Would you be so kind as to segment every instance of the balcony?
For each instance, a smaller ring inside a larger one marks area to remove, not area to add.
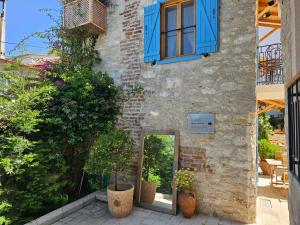
[[[274,45],[260,46],[258,48],[258,60],[257,86],[256,90],[257,100],[263,101],[264,100],[284,100],[284,83],[283,64],[282,57],[281,44],[272,44]]]
[[[258,69],[257,84],[260,85],[279,84],[283,84],[284,82],[283,68],[281,43],[277,43],[279,44],[275,44],[263,46],[259,46],[258,49],[258,58],[259,60],[258,65]]]
[[[82,28],[91,32],[98,34],[106,31],[106,23],[107,23],[106,19],[107,13],[106,6],[98,0],[74,0],[64,4],[64,27],[68,29],[78,28]]]

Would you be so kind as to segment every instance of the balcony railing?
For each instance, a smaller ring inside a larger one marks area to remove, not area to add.
[[[64,4],[64,27],[68,29],[72,29],[74,28],[81,27],[95,33],[100,33],[106,31],[106,14],[107,16],[106,6],[98,0],[72,0]]]
[[[283,84],[284,82],[283,66],[282,57],[282,48],[280,43],[269,45],[263,46],[259,46],[258,49],[258,69],[257,84]]]

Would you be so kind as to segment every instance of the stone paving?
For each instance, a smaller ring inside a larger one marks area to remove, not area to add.
[[[141,208],[135,207],[131,215],[125,218],[119,219],[113,218],[108,211],[106,203],[100,202],[94,202],[53,224],[54,225],[242,225],[242,223],[201,215],[197,215],[190,219],[183,218],[181,214],[174,216],[153,211]],[[258,185],[257,208],[257,225],[288,225],[289,221],[287,201],[288,190],[280,188],[274,188],[270,187],[270,178],[267,176],[260,175]]]
[[[284,189],[282,186],[278,186],[270,187],[270,176],[260,175],[257,190],[258,190],[257,197],[257,225],[289,225],[289,221],[288,200],[287,202],[288,196],[288,189]]]
[[[174,216],[136,207],[134,209],[131,215],[125,218],[118,219],[111,216],[107,208],[107,204],[101,202],[97,202],[89,205],[83,208],[63,219],[62,219],[52,225],[243,225],[240,223],[230,221],[202,215],[197,215],[190,219],[184,219],[181,214]]]

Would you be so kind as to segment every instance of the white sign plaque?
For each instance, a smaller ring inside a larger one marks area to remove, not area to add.
[[[215,132],[215,115],[211,113],[190,113],[188,117],[188,129],[190,133],[201,134],[203,134],[208,133],[206,134],[211,134]]]

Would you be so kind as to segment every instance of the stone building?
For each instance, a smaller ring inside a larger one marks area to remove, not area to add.
[[[300,95],[299,91],[300,83],[299,84],[300,76],[300,24],[299,20],[300,12],[300,2],[297,0],[281,0],[282,18],[282,32],[281,39],[283,46],[283,53],[286,90],[286,108],[288,113],[286,113],[286,132],[288,137],[289,149],[289,165],[290,169],[289,176],[289,203],[290,225],[300,225],[300,170],[299,161],[300,152],[299,143],[300,138],[299,129],[299,107]]]
[[[141,130],[176,130],[180,132],[180,167],[187,167],[197,169],[197,194],[199,211],[206,214],[213,215],[245,222],[254,222],[256,214],[256,156],[255,151],[256,129],[255,115],[256,111],[255,80],[255,43],[256,39],[255,20],[255,2],[245,0],[215,1],[202,0],[196,2],[188,1],[194,8],[196,24],[191,22],[191,17],[187,18],[185,23],[192,23],[186,33],[190,32],[195,36],[182,38],[182,50],[173,48],[175,42],[167,39],[166,43],[160,43],[160,35],[172,35],[170,28],[175,24],[170,21],[164,33],[152,24],[168,23],[162,19],[168,14],[172,19],[172,10],[162,12],[165,2],[149,0],[111,0],[107,10],[107,28],[106,33],[99,36],[96,48],[100,53],[102,61],[96,68],[107,72],[120,84],[125,86],[134,85],[142,85],[145,91],[144,95],[132,99],[124,105],[124,115],[121,122],[122,126],[132,131],[138,146]],[[191,134],[188,129],[188,117],[190,113],[212,113],[215,117],[215,130],[213,134]],[[187,52],[190,56],[183,56],[183,51]],[[189,38],[193,40],[194,44],[189,43]],[[201,44],[202,50],[196,50]],[[211,26],[212,32],[206,30]],[[184,1],[176,1],[176,5]],[[205,16],[207,12],[207,22]]]

